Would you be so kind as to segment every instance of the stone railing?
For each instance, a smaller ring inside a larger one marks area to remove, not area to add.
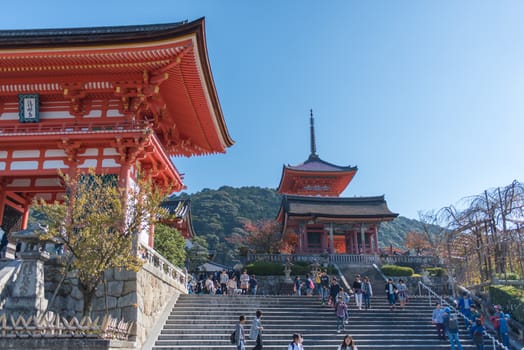
[[[158,272],[164,275],[170,279],[174,281],[178,288],[182,291],[187,292],[188,273],[170,263],[170,262],[161,255],[151,248],[144,245],[140,244],[139,251],[140,257],[143,259]]]
[[[455,303],[450,303],[447,298],[445,298],[438,294],[434,291],[428,286],[421,282],[419,282],[419,296],[427,295],[429,298],[429,304],[434,306],[434,303],[438,302],[444,307],[449,307],[452,311],[458,315],[463,318],[465,324],[468,325],[470,320],[462,313],[457,309]],[[491,344],[489,348],[495,350],[498,349],[507,350],[511,349],[505,346],[497,339],[495,335],[488,332],[484,330],[484,336],[488,337]],[[488,346],[484,347],[488,349]]]
[[[400,263],[411,264],[438,265],[439,261],[438,257],[428,256],[406,256],[402,255],[384,256],[360,254],[356,255],[354,254],[248,254],[248,262],[255,261],[260,261],[280,263],[299,261],[317,261],[321,263],[349,264],[354,265],[368,265],[375,264],[379,265],[386,264],[396,264]]]
[[[107,314],[100,322],[98,317],[94,321],[88,317],[84,317],[80,321],[74,317],[69,320],[53,312],[49,312],[41,317],[31,316],[27,319],[21,316],[17,318],[9,317],[5,315],[0,316],[0,334],[2,338],[35,338],[39,337],[52,338],[95,338],[127,340],[130,336],[134,322],[126,322],[115,319]]]
[[[419,256],[413,255],[415,256],[407,255],[392,255],[390,256],[381,256],[380,259],[383,264],[397,264],[401,263],[406,264],[420,264],[433,266],[440,265],[441,261],[439,257],[433,256]]]

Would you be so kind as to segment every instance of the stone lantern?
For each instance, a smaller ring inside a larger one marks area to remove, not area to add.
[[[48,301],[45,297],[44,288],[44,262],[48,260],[50,256],[48,252],[43,249],[45,241],[40,238],[48,232],[48,228],[39,224],[30,225],[28,229],[16,232],[11,237],[22,243],[22,251],[20,252],[21,262],[19,271],[6,303],[5,308],[8,313],[15,316],[22,315],[26,316],[35,315],[38,317],[46,310]]]
[[[316,258],[313,263],[311,265],[311,272],[313,279],[314,280],[316,276],[317,276],[321,269],[320,268],[320,264]]]
[[[292,278],[291,280],[290,273],[291,273],[293,264],[291,262],[289,258],[287,258],[285,263],[284,265],[285,281],[289,283],[293,283]]]

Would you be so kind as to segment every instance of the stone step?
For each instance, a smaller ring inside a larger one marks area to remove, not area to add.
[[[406,349],[410,350],[449,349],[449,342],[437,339],[435,328],[431,323],[432,303],[427,297],[413,297],[405,310],[390,310],[385,298],[372,299],[372,310],[357,310],[353,302],[349,305],[350,321],[342,333],[336,333],[336,319],[333,308],[320,305],[319,297],[275,296],[236,296],[232,297],[203,295],[181,296],[168,318],[156,342],[154,349],[231,349],[235,347],[229,343],[229,335],[233,330],[240,314],[246,315],[245,331],[247,335],[256,310],[261,308],[263,312],[264,340],[264,350],[284,350],[291,340],[291,334],[298,331],[305,336],[305,349],[336,349],[346,333],[352,334],[360,349],[376,350],[381,349]],[[464,349],[475,349],[465,328],[460,334]],[[248,340],[246,349],[252,348],[255,342]]]

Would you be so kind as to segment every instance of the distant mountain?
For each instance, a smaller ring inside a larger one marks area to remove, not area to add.
[[[208,242],[210,250],[216,251],[215,261],[222,263],[230,263],[237,257],[232,245],[224,239],[242,227],[242,222],[246,219],[253,221],[268,219],[273,221],[276,217],[281,203],[281,197],[274,189],[255,187],[245,187],[237,188],[224,186],[216,190],[206,189],[190,195],[184,192],[171,198],[190,198],[193,224],[196,234],[205,237]],[[381,224],[379,232],[379,247],[393,247],[404,249],[404,238],[407,232],[414,231],[423,232],[423,224],[419,221],[400,216],[391,222]]]

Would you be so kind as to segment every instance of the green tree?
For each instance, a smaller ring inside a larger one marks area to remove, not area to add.
[[[79,290],[83,295],[83,315],[90,315],[94,295],[98,286],[104,277],[104,271],[113,268],[138,271],[144,263],[138,256],[135,244],[137,235],[140,231],[147,229],[154,219],[162,215],[164,211],[159,205],[164,196],[148,179],[139,178],[136,186],[127,189],[118,187],[116,176],[95,174],[92,169],[86,174],[79,174],[74,178],[61,174],[67,190],[61,202],[48,203],[42,200],[34,202],[34,207],[46,217],[49,228],[48,238],[53,238],[63,242],[68,266],[77,272]]]
[[[186,265],[189,271],[193,272],[197,271],[198,267],[209,260],[209,256],[208,247],[207,241],[202,237],[194,237],[192,241],[192,245],[187,251],[187,256]]]
[[[185,239],[177,229],[161,224],[156,224],[155,227],[154,244],[155,250],[169,261],[176,266],[183,266],[186,259]]]

